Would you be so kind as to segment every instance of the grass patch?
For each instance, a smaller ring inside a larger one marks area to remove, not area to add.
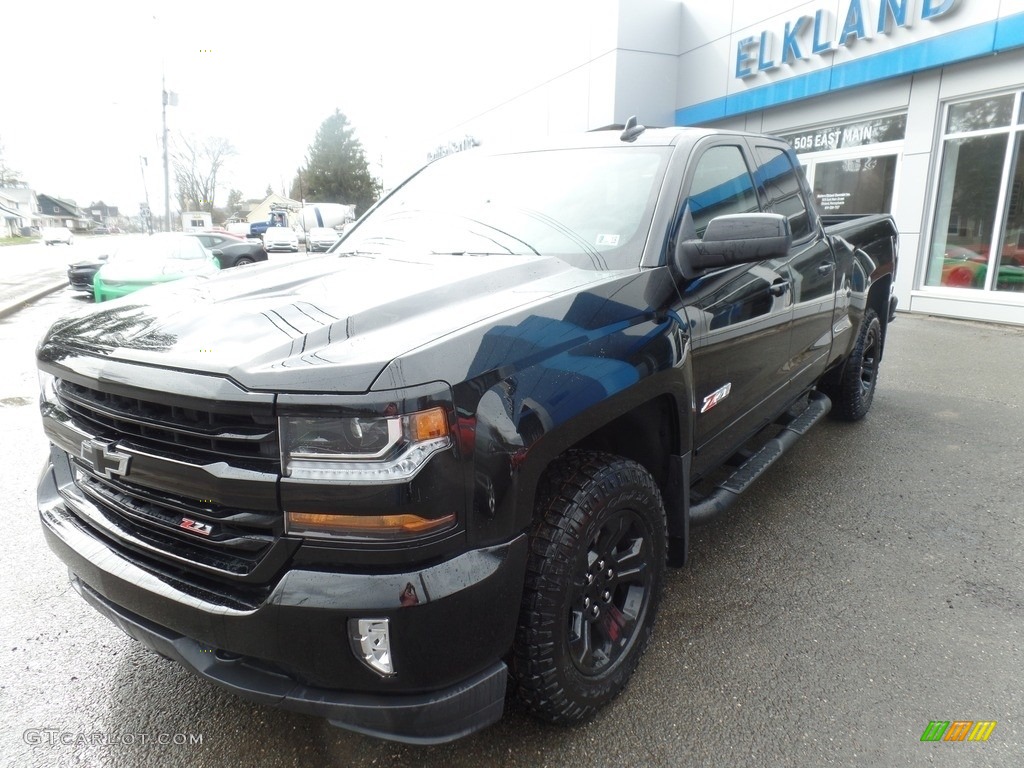
[[[40,236],[25,237],[19,236],[17,237],[12,237],[0,238],[0,246],[16,245],[20,245],[40,242]]]

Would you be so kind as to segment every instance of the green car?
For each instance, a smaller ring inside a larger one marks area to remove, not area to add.
[[[197,275],[210,275],[219,271],[219,265],[215,257],[195,238],[177,234],[157,234],[124,242],[115,254],[98,269],[93,279],[93,290],[95,301],[99,302],[120,297],[146,287]]]

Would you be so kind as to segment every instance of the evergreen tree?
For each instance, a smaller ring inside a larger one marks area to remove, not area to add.
[[[380,193],[379,182],[370,175],[364,150],[346,116],[336,109],[321,125],[308,151],[305,167],[299,169],[291,186],[291,196],[295,199],[304,199],[311,202],[330,202],[356,205],[356,214],[359,215],[375,202]]]

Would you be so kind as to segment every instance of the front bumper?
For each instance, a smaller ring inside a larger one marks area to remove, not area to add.
[[[499,720],[502,716],[508,672],[505,664],[501,661],[463,681],[446,689],[423,694],[389,695],[351,693],[302,685],[255,660],[226,653],[154,624],[113,604],[72,574],[71,584],[87,602],[126,633],[160,655],[177,662],[195,674],[254,702],[326,718],[334,725],[369,735],[408,743],[431,744],[447,742],[472,733]]]
[[[92,290],[97,303],[121,297],[135,292],[152,284],[150,283],[128,283],[112,284],[106,283],[101,280],[94,280],[93,286]]]
[[[499,720],[503,711],[507,670],[501,659],[511,645],[518,615],[527,551],[525,535],[498,546],[469,551],[447,561],[403,573],[341,573],[325,570],[289,570],[258,604],[248,606],[232,600],[228,593],[172,573],[157,571],[106,540],[74,514],[58,491],[52,465],[45,467],[39,486],[40,514],[47,543],[70,570],[73,585],[91,605],[133,637],[204,678],[258,702],[327,718],[336,725],[371,735],[411,743],[441,743],[464,736]],[[378,676],[359,663],[349,646],[347,628],[349,618],[389,619],[396,673],[387,679]]]

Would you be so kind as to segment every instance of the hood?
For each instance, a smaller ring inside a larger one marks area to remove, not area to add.
[[[286,227],[269,227],[264,234],[264,239],[283,240],[289,240],[296,239],[298,236],[294,230]]]
[[[327,256],[259,265],[151,288],[57,321],[40,344],[39,359],[59,364],[62,359],[79,354],[227,376],[249,390],[365,392],[388,363],[411,350],[463,328],[536,301],[606,279],[608,273],[574,267],[559,259],[540,256],[502,256],[432,255],[418,259],[411,255]]]

